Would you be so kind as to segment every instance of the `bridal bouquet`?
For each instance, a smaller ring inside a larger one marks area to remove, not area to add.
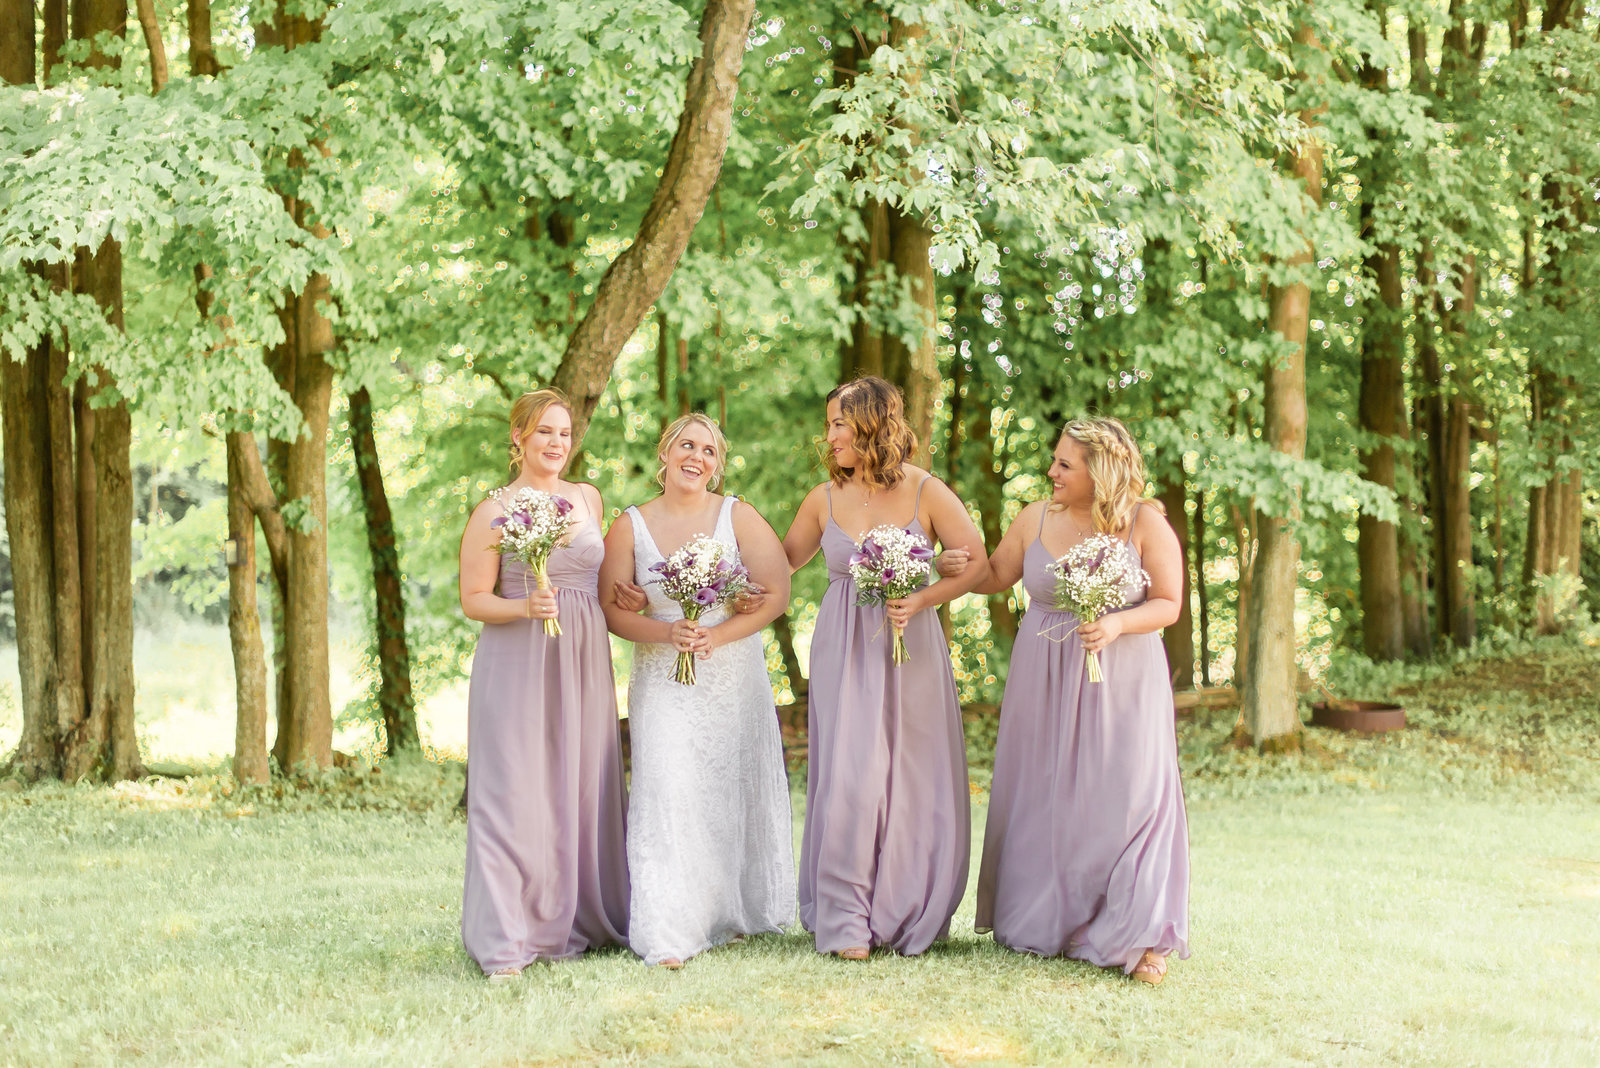
[[[700,536],[681,547],[664,560],[649,567],[660,577],[652,581],[659,584],[666,595],[680,606],[687,620],[696,621],[705,613],[734,599],[751,584],[749,571],[731,557],[729,547],[711,537]],[[695,655],[679,651],[672,679],[680,684],[695,685]]]
[[[547,567],[550,553],[566,540],[572,521],[569,517],[573,507],[570,501],[557,495],[524,487],[507,499],[501,490],[494,494],[505,512],[492,520],[490,526],[502,532],[496,550],[523,562],[533,571],[538,589],[550,589]],[[555,636],[561,634],[558,619],[544,619],[544,634]]]
[[[919,588],[930,571],[934,553],[927,540],[907,529],[882,524],[868,531],[849,562],[851,576],[858,588],[857,605],[881,605],[891,600],[907,596]],[[901,627],[894,627],[893,663],[899,665],[909,661]]]
[[[1099,533],[1087,538],[1056,561],[1052,568],[1056,576],[1054,595],[1055,607],[1077,617],[1080,624],[1093,622],[1112,609],[1123,607],[1128,603],[1127,588],[1132,582],[1147,587],[1151,579],[1146,572],[1133,566],[1133,560],[1125,544],[1109,534]],[[1086,657],[1089,682],[1097,683],[1104,681],[1097,652],[1089,652]]]

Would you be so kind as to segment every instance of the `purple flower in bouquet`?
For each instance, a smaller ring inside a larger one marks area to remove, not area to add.
[[[1108,612],[1128,604],[1128,587],[1147,587],[1150,581],[1148,573],[1134,566],[1132,557],[1123,543],[1111,535],[1098,533],[1084,540],[1055,562],[1052,568],[1056,575],[1054,595],[1055,607],[1077,617],[1079,625],[1095,621]],[[1098,653],[1090,652],[1086,656],[1088,681],[1096,683],[1104,680]]]
[[[524,487],[508,498],[501,490],[494,495],[504,513],[490,521],[490,527],[502,533],[494,549],[521,561],[533,572],[539,589],[549,589],[547,566],[550,554],[567,539],[571,526],[572,503],[560,496]],[[545,635],[556,636],[561,633],[558,621],[554,618],[543,621]]]
[[[750,583],[748,571],[730,555],[728,547],[712,538],[702,536],[694,539],[649,569],[660,577],[651,581],[658,583],[666,595],[680,606],[686,619],[697,620],[705,613],[723,605],[737,597]],[[672,677],[680,684],[691,685],[695,683],[695,667],[693,654],[679,652]]]
[[[921,586],[930,571],[934,554],[926,539],[908,529],[885,525],[869,530],[850,559],[850,571],[858,590],[857,605],[876,605],[907,596]],[[892,659],[896,665],[908,662],[908,657],[901,628],[894,628]]]

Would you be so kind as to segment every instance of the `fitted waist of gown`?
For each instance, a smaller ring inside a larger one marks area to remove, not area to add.
[[[598,573],[594,570],[561,565],[559,554],[562,550],[557,550],[546,567],[551,587],[557,591],[576,593],[598,599]],[[499,577],[500,596],[510,600],[522,599],[538,587],[531,567],[512,557],[503,557]]]

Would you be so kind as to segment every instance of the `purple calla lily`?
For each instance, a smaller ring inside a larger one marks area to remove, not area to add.
[[[573,507],[572,503],[563,497],[557,496],[553,498],[554,506],[559,517],[564,517],[572,511]]]
[[[709,606],[713,604],[717,601],[718,597],[717,591],[709,587],[703,587],[694,594],[694,601],[701,606]]]
[[[497,529],[505,525],[506,521],[506,517],[502,515],[491,520],[490,525],[492,529]]]
[[[931,548],[924,546],[916,546],[909,550],[908,554],[911,559],[925,561],[933,559],[935,554]]]

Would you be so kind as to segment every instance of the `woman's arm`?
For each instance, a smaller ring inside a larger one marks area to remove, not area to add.
[[[826,514],[826,484],[815,486],[802,502],[790,527],[782,542],[790,573],[797,571],[811,560],[820,549]],[[787,605],[786,597],[783,604]]]
[[[1026,551],[1030,538],[1030,532],[1037,531],[1041,512],[1049,505],[1041,501],[1027,505],[1009,527],[989,561],[988,570],[973,588],[972,592],[985,595],[1000,593],[1011,589],[1022,578]]]
[[[605,554],[598,577],[599,598],[609,631],[627,640],[638,643],[671,643],[673,626],[665,621],[650,618],[618,606],[616,599],[616,584],[623,581],[631,582],[635,575],[635,546],[632,520],[620,517],[612,525],[605,539]]]
[[[791,585],[788,561],[784,547],[771,527],[755,508],[741,501],[734,506],[733,523],[741,557],[753,581],[767,590],[760,606],[751,612],[733,614],[728,619],[705,630],[707,637],[706,652],[761,630],[788,609]]]
[[[501,511],[493,500],[486,500],[476,508],[470,518],[462,539],[459,564],[459,595],[463,613],[470,619],[484,623],[502,623],[531,618],[552,618],[555,614],[556,598],[554,590],[532,590],[526,599],[507,599],[494,593],[500,566],[500,555],[496,550],[498,535],[490,523]]]
[[[1150,579],[1145,602],[1135,607],[1107,614],[1095,622],[1083,624],[1078,632],[1086,650],[1098,651],[1123,634],[1141,634],[1159,631],[1175,622],[1179,617],[1184,578],[1183,560],[1176,534],[1162,512],[1155,506],[1140,508],[1134,524],[1133,539]]]

